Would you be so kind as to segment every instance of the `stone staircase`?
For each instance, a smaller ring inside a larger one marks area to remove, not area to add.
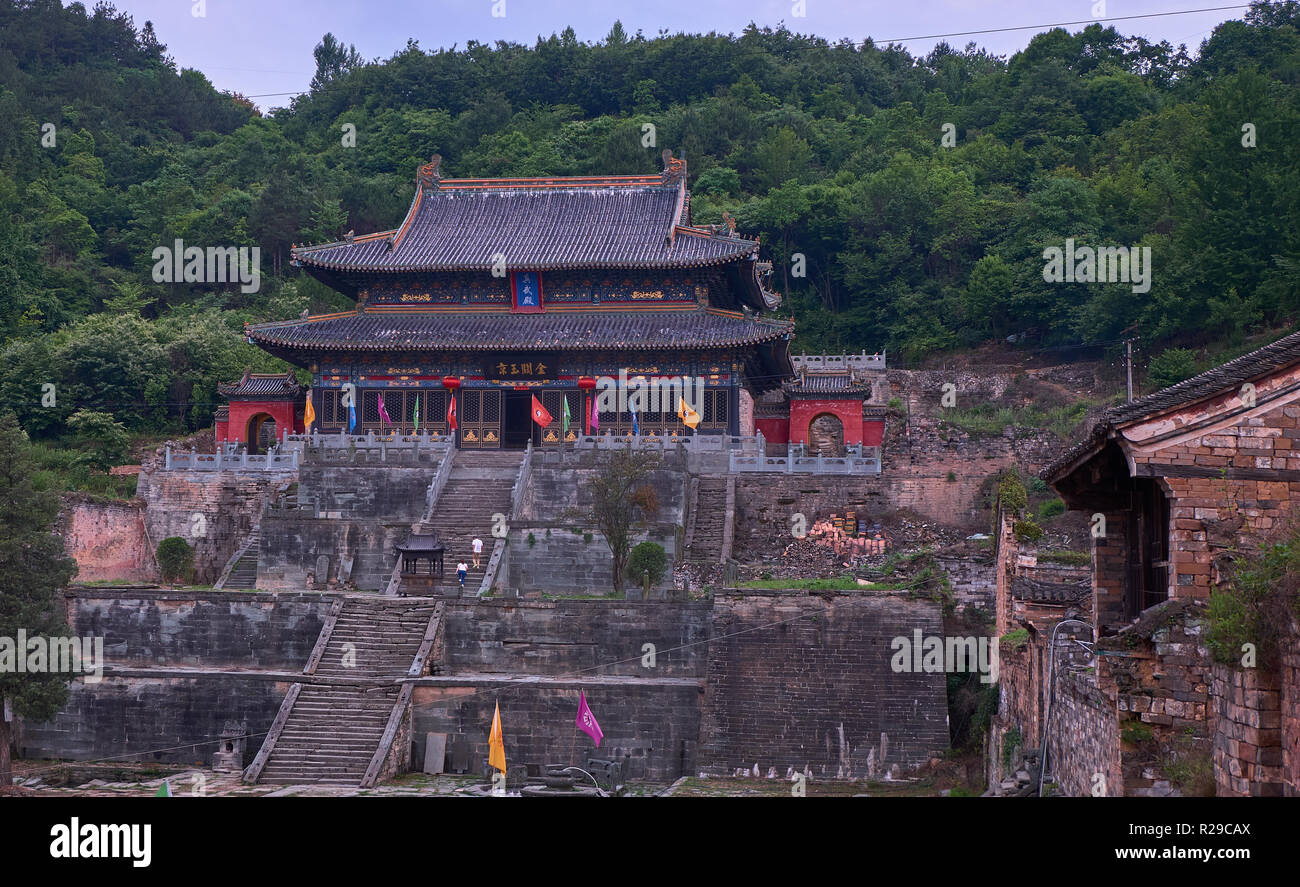
[[[260,551],[260,528],[254,528],[251,534],[249,543],[231,569],[225,580],[219,587],[225,589],[255,589],[257,580],[258,562]]]
[[[686,543],[685,559],[694,562],[715,564],[720,562],[722,554],[726,514],[727,476],[699,476],[695,495],[691,505],[692,511],[690,533]]]
[[[409,698],[409,689],[404,690],[395,682],[408,674],[428,637],[436,605],[430,600],[348,597],[332,626],[318,660],[308,666],[316,678],[334,679],[328,683],[300,684],[279,732],[273,727],[266,741],[271,747],[264,766],[255,776],[255,781],[286,784],[317,783],[362,784],[392,741],[392,728]]]
[[[511,509],[511,492],[525,453],[515,450],[460,450],[455,453],[451,473],[434,507],[431,519],[423,523],[423,529],[437,531],[445,548],[443,590],[457,592],[456,565],[463,560],[469,567],[466,583],[466,594],[478,593],[496,539],[492,534],[494,513],[509,516]],[[472,541],[475,537],[483,540],[483,548],[478,569],[473,566]]]

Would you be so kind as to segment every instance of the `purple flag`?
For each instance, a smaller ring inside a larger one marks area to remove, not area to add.
[[[587,704],[584,691],[581,695],[580,705],[575,722],[577,727],[593,739],[598,749],[603,737],[603,732]]]
[[[382,393],[377,394],[378,408],[378,412],[382,420],[390,427],[394,425],[387,411],[382,397]]]

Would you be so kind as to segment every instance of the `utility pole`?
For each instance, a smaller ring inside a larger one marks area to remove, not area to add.
[[[1132,360],[1132,339],[1125,339],[1126,351],[1127,401],[1132,403],[1133,397]]]

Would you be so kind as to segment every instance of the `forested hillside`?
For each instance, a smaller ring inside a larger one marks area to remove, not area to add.
[[[387,60],[366,62],[340,36],[322,41],[311,93],[264,118],[246,98],[218,93],[200,72],[178,70],[157,35],[107,6],[63,8],[57,0],[0,0],[0,205],[0,396],[34,437],[61,435],[74,410],[96,408],[134,431],[183,431],[210,423],[217,381],[276,363],[238,339],[243,320],[284,318],[345,303],[287,265],[290,244],[394,227],[410,203],[417,164],[441,152],[445,176],[653,173],[665,146],[688,157],[696,223],[734,214],[743,233],[761,237],[799,329],[795,350],[887,348],[907,360],[1009,338],[1023,349],[1116,342],[1127,329],[1141,336],[1150,355],[1171,346],[1230,348],[1252,332],[1289,325],[1300,308],[1300,3],[1259,4],[1190,51],[1127,37],[1110,27],[1042,33],[1010,60],[993,57],[973,45],[915,58],[899,47],[827,42],[781,29],[650,39],[615,28],[598,46],[580,43],[569,29],[527,46],[500,44],[427,52],[414,40]],[[261,247],[261,289],[153,282],[151,250],[179,239],[190,245]],[[1066,241],[1152,249],[1150,291],[1129,284],[1045,283],[1043,249]],[[56,385],[57,404],[41,404],[45,382]],[[793,255],[802,253],[806,276],[791,275]],[[1242,145],[1247,123],[1255,146]]]

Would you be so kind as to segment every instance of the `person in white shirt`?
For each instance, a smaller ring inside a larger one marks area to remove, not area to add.
[[[466,581],[468,568],[466,562],[462,561],[457,564],[457,574],[461,588],[463,589]]]
[[[480,558],[483,547],[483,541],[477,537],[472,540],[472,548],[473,564],[476,569],[480,566]]]

